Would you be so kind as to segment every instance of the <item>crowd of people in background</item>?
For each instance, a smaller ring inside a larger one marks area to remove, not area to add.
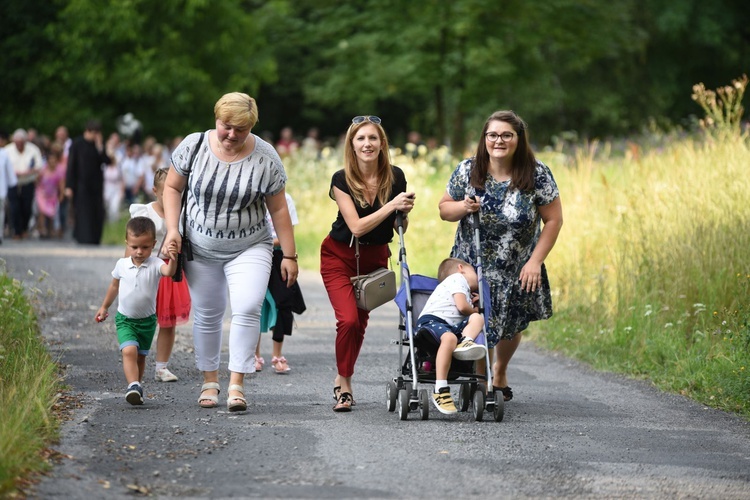
[[[61,238],[72,229],[72,219],[68,214],[72,209],[65,193],[67,172],[70,149],[73,142],[65,125],[56,128],[53,138],[39,133],[33,128],[15,130],[12,135],[0,130],[0,210],[0,221],[3,225],[0,241],[5,236],[15,239],[23,239],[33,236],[41,238]],[[182,139],[178,137],[160,144],[154,136],[147,136],[140,142],[113,132],[107,137],[103,150],[107,158],[100,166],[103,177],[103,215],[107,222],[115,222],[121,219],[130,204],[153,201],[153,178],[156,171],[169,166],[171,152]],[[293,135],[291,127],[284,127],[275,146],[280,155],[287,156],[300,149],[316,153],[320,150],[321,144],[317,137],[317,129],[311,129],[304,140],[298,141]]]
[[[23,239],[31,237],[46,239],[60,239],[73,234],[74,218],[74,203],[71,197],[66,195],[67,180],[70,149],[73,142],[66,125],[59,125],[51,137],[40,133],[34,128],[19,128],[11,134],[0,129],[0,195],[0,244],[4,237]],[[111,132],[103,143],[102,151],[107,159],[99,165],[103,179],[102,184],[103,207],[86,202],[93,216],[109,223],[117,222],[126,216],[128,207],[133,203],[146,203],[154,201],[153,178],[156,170],[170,166],[172,152],[183,138],[177,137],[159,142],[154,136],[124,136],[117,132]],[[297,134],[288,126],[281,129],[276,140],[270,132],[262,133],[263,137],[274,146],[279,155],[283,158],[300,151],[314,157],[318,156],[324,145],[317,128],[311,127],[304,136]],[[425,147],[418,132],[411,131],[404,146],[408,154],[417,157],[419,146]],[[100,239],[94,234],[96,242],[90,237],[78,242],[98,244]]]
[[[86,200],[85,208],[79,210],[92,211],[87,215],[114,223],[123,217],[129,205],[135,202],[153,202],[153,178],[156,171],[169,165],[171,150],[182,138],[177,138],[164,145],[149,135],[138,142],[114,132],[97,147],[97,134],[101,135],[101,125],[94,121],[88,123],[78,149],[64,124],[56,128],[53,139],[32,129],[19,128],[10,135],[0,129],[0,198],[2,230],[0,236],[19,240],[31,237],[60,239],[73,232],[76,187],[70,183],[79,183],[81,197],[96,183],[94,200]],[[74,163],[83,178],[75,176],[68,170],[71,163],[71,150],[78,153]],[[100,243],[101,230],[100,234],[79,243]],[[98,192],[102,193],[102,204],[98,203]],[[87,158],[87,153],[101,155]],[[97,188],[101,177],[101,189]]]

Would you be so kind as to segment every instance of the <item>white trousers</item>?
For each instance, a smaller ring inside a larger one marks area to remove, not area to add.
[[[215,371],[219,369],[224,315],[226,310],[228,290],[231,310],[231,324],[229,332],[229,358],[228,369],[233,372],[244,373],[255,372],[254,354],[260,332],[261,307],[265,296],[272,263],[272,246],[259,244],[252,247],[230,261],[203,260],[198,257],[185,263],[185,275],[189,285],[194,317],[193,334],[196,365],[200,371]]]

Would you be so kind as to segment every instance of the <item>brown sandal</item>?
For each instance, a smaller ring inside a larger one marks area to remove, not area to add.
[[[351,394],[347,392],[342,392],[340,395],[336,405],[333,407],[333,411],[338,412],[347,412],[351,411],[352,401]]]

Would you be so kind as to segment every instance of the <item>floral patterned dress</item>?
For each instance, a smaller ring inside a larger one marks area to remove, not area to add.
[[[526,329],[531,321],[546,319],[552,315],[552,305],[550,287],[545,266],[541,267],[541,286],[534,292],[522,292],[519,279],[520,271],[532,254],[541,232],[541,218],[537,207],[549,204],[559,196],[558,188],[549,168],[541,162],[537,161],[534,190],[527,192],[509,188],[510,181],[499,182],[489,175],[484,190],[478,190],[470,185],[469,178],[474,158],[470,158],[461,162],[453,172],[447,186],[447,192],[455,200],[463,200],[465,195],[476,196],[481,200],[479,229],[481,252],[482,275],[490,286],[491,315],[487,332],[488,346],[493,347],[502,339],[512,339],[517,333]],[[476,267],[478,263],[471,217],[465,217],[459,221],[451,256],[465,260]]]

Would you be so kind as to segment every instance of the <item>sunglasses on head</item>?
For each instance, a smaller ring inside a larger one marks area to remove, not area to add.
[[[381,119],[379,117],[375,116],[355,116],[352,120],[353,125],[354,124],[359,124],[368,121],[371,123],[375,124],[379,124],[381,123]]]

